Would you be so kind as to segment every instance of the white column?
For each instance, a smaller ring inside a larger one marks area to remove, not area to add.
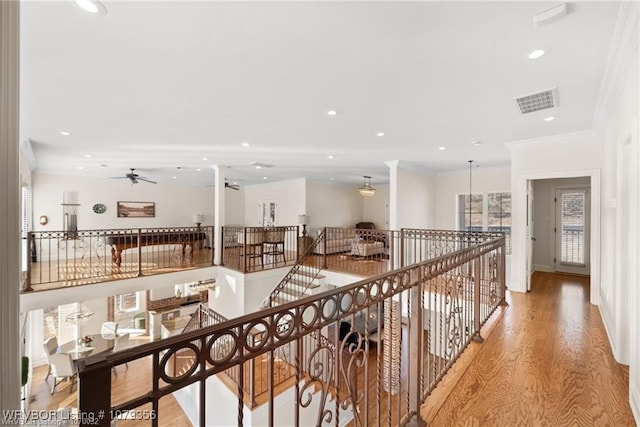
[[[0,1],[0,202],[0,296],[0,410],[12,410],[20,408],[20,363],[19,326],[20,250],[20,225],[19,216],[20,196],[18,144],[19,112],[19,1]]]
[[[222,264],[222,252],[224,247],[222,237],[222,228],[225,224],[225,173],[226,167],[221,165],[214,165],[214,178],[215,182],[214,193],[214,237],[214,262],[217,266]]]
[[[388,230],[398,230],[398,173],[397,173],[400,160],[386,161],[385,163],[389,168],[389,221]]]

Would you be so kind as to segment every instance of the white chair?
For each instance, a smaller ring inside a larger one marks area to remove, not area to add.
[[[128,333],[121,335],[116,338],[114,343],[113,352],[121,351],[129,346],[129,341],[130,335],[131,334]],[[117,376],[116,366],[113,369],[114,374]],[[126,368],[128,369],[128,365],[129,364],[125,363]]]
[[[66,353],[56,353],[49,356],[50,362],[51,374],[54,378],[51,394],[54,394],[56,386],[57,386],[63,381],[68,379],[72,381],[68,392],[71,393],[76,379],[76,371],[70,354]]]
[[[115,339],[117,336],[118,323],[116,322],[104,322],[102,325],[101,330],[101,334],[103,338],[108,339]]]
[[[49,365],[47,374],[45,378],[46,382],[51,373],[51,367],[50,356],[56,353],[58,346],[57,337],[54,336],[49,338],[44,342],[43,346],[46,358]]]

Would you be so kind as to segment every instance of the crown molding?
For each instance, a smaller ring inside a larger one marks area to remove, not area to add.
[[[597,133],[590,129],[586,130],[561,134],[557,134],[549,136],[534,138],[519,140],[510,141],[505,143],[504,145],[511,150],[512,148],[524,145],[544,143],[552,142],[569,139],[576,138],[593,137],[597,137]]]
[[[623,80],[626,76],[632,60],[638,51],[640,8],[638,1],[626,1],[621,3],[617,21],[609,51],[605,70],[592,120],[592,127],[598,134],[602,132],[605,118],[615,97],[618,93]]]

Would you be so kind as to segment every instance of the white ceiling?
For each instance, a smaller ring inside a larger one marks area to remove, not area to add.
[[[373,175],[372,185],[389,180],[385,160],[403,160],[431,171],[463,169],[472,158],[482,167],[509,164],[506,142],[590,129],[619,8],[618,2],[571,2],[565,19],[535,29],[531,16],[558,2],[225,2],[103,1],[109,13],[101,17],[81,11],[72,1],[22,2],[21,101],[21,140],[31,140],[38,172],[87,176],[123,176],[132,167],[148,178],[163,182],[204,185],[213,183],[212,164],[229,165],[226,176],[243,184],[303,177],[362,185],[362,175]],[[512,98],[558,86],[559,107],[521,116]],[[542,45],[552,50],[540,59],[528,60],[527,53]],[[256,170],[249,162],[273,164],[272,168]],[[327,116],[329,110],[339,111],[335,117]],[[542,121],[551,114],[555,121]]]

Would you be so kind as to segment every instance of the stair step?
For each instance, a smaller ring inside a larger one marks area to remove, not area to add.
[[[303,288],[307,288],[307,287],[311,289],[316,288],[320,286],[318,283],[314,282],[309,285],[308,281],[292,278],[287,282],[293,285],[296,285]]]
[[[315,275],[314,273],[306,271],[307,270],[299,270],[297,271],[296,271],[295,275],[303,276],[311,278],[323,279],[326,276],[319,274],[320,275]]]

